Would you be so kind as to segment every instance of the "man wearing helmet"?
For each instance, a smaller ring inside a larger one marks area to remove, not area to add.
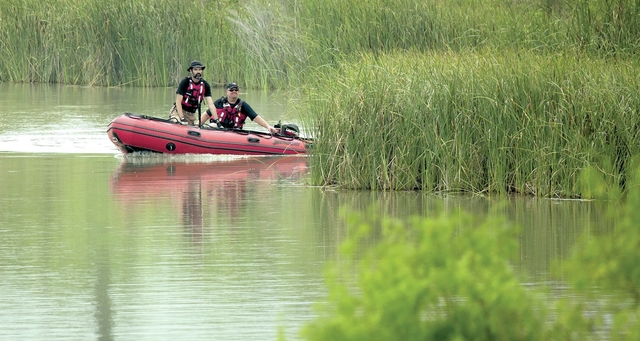
[[[190,64],[187,70],[190,74],[182,80],[178,86],[176,93],[176,100],[170,112],[170,119],[178,123],[185,123],[190,125],[194,125],[196,120],[200,115],[196,116],[196,112],[200,112],[201,101],[205,100],[210,111],[215,109],[212,97],[211,86],[202,77],[202,73],[205,67],[200,61],[194,59]]]

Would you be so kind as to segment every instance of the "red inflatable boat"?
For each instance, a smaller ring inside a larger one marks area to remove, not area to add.
[[[284,135],[274,135],[262,132],[242,130],[230,130],[219,128],[203,128],[179,124],[163,119],[142,115],[136,115],[127,113],[114,119],[108,126],[107,133],[112,142],[125,154],[138,151],[148,151],[171,154],[221,154],[244,155],[266,155],[305,154],[312,140],[299,137],[286,131]]]

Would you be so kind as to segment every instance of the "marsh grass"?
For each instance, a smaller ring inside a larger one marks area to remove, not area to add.
[[[571,197],[580,195],[577,183],[580,170],[590,165],[597,165],[611,184],[624,184],[628,158],[639,153],[637,139],[640,128],[637,63],[596,59],[581,59],[579,54],[549,56],[523,53],[498,53],[489,50],[475,54],[442,54],[398,53],[381,56],[364,55],[359,63],[344,63],[334,72],[317,73],[317,82],[308,91],[310,98],[308,111],[315,114],[318,141],[314,147],[314,183],[354,188],[407,190],[489,192]]]
[[[281,46],[289,46],[293,36],[279,34],[279,30],[290,32],[289,28],[278,24],[277,20],[284,18],[291,20],[287,15],[274,16],[267,9],[249,4],[246,8],[222,2],[197,1],[189,4],[168,0],[122,1],[21,0],[0,0],[0,81],[19,82],[46,82],[70,84],[99,85],[166,86],[176,84],[186,73],[186,67],[191,60],[199,59],[206,65],[205,78],[214,84],[222,84],[233,81],[259,88],[272,88],[280,86],[290,73],[286,69],[292,63],[286,58],[301,58],[299,51],[282,50]]]
[[[559,2],[555,0],[503,1],[456,0],[452,1],[372,0],[353,2],[330,0],[267,1],[257,0],[239,4],[234,1],[196,1],[188,4],[172,0],[73,1],[69,0],[0,0],[0,82],[50,82],[67,84],[157,86],[175,85],[184,74],[185,66],[193,59],[201,59],[208,67],[205,77],[213,83],[220,84],[233,80],[255,88],[281,88],[304,81],[315,69],[358,58],[360,54],[376,54],[394,51],[473,51],[488,48],[525,50],[552,53],[576,49],[594,55],[632,56],[637,53],[640,42],[639,5],[633,0]]]

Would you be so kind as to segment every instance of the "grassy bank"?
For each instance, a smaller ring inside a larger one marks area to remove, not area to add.
[[[308,112],[314,113],[317,141],[314,151],[314,183],[352,188],[408,190],[520,193],[548,196],[572,197],[582,195],[577,187],[578,174],[585,166],[597,165],[611,184],[624,184],[629,158],[639,152],[637,140],[640,129],[638,63],[594,58],[583,59],[581,54],[542,54],[487,51],[474,54],[448,53],[443,54],[399,53],[380,56],[366,55],[357,63],[345,63],[335,71],[318,72],[315,83],[307,91],[310,95]]]

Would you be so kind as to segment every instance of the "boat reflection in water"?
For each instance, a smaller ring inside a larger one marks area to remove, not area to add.
[[[215,215],[219,222],[235,225],[246,213],[247,203],[256,204],[249,198],[260,197],[257,193],[259,187],[283,180],[288,181],[297,181],[307,173],[307,158],[303,156],[251,157],[236,157],[230,160],[217,157],[210,159],[200,159],[176,158],[156,155],[149,157],[126,157],[112,177],[111,188],[118,201],[135,212],[139,206],[157,205],[157,201],[170,201],[172,207],[176,207],[177,211],[181,218],[183,226],[188,229],[194,242],[202,241],[204,222],[204,216]]]

